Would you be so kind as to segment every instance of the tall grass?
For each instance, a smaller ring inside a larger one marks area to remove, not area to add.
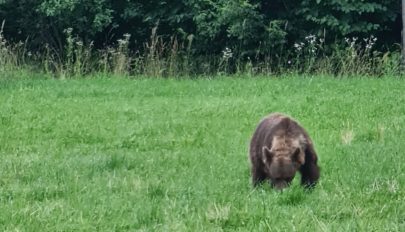
[[[20,42],[21,43],[12,44],[8,43],[3,34],[3,31],[5,22],[3,21],[1,25],[0,26],[0,71],[4,72],[12,70],[16,67],[18,67],[22,66],[26,63],[25,56],[25,48],[24,43]]]
[[[325,46],[325,39],[310,35],[295,43],[292,49],[281,48],[275,51],[269,52],[259,51],[257,56],[248,57],[235,53],[231,48],[225,47],[221,54],[204,55],[204,56],[193,54],[192,49],[194,38],[190,36],[183,40],[179,40],[175,35],[167,41],[157,34],[157,27],[152,29],[150,38],[143,47],[135,51],[130,48],[131,35],[125,34],[112,46],[101,49],[96,49],[92,42],[87,44],[75,36],[71,27],[65,30],[66,41],[63,51],[57,51],[46,45],[37,52],[27,51],[27,41],[16,43],[8,43],[3,34],[4,21],[0,31],[0,73],[11,73],[23,69],[33,70],[59,78],[77,78],[92,74],[99,74],[121,76],[131,76],[142,75],[150,77],[166,77],[204,75],[224,75],[235,74],[247,76],[264,75],[285,73],[298,74],[320,74],[342,76],[381,76],[386,75],[395,76],[401,74],[400,57],[400,51],[382,53],[375,48],[376,38],[372,36],[368,38],[347,38],[343,41],[336,41],[333,46]]]

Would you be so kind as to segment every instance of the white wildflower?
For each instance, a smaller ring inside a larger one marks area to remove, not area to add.
[[[73,28],[67,28],[66,30],[65,28],[65,33],[70,34],[73,32]]]
[[[377,40],[377,38],[372,35],[368,38],[366,38],[364,39],[365,43],[365,46],[366,50],[369,50],[373,48],[375,44],[375,43]]]
[[[83,45],[83,42],[81,41],[76,41],[76,45],[80,47],[84,46]]]
[[[223,55],[223,59],[227,60],[233,57],[233,54],[231,49],[227,47],[224,47],[226,48],[222,51]]]
[[[306,36],[305,39],[308,43],[312,45],[313,44],[315,43],[317,38],[316,37],[315,35],[308,35],[310,36]]]
[[[352,37],[354,38],[345,38],[345,42],[349,45],[349,48],[354,48],[355,44],[356,46],[356,41],[359,39],[356,37]]]
[[[120,47],[121,46],[125,45],[129,42],[126,40],[122,39],[118,39],[117,41]]]
[[[124,36],[125,40],[129,40],[131,36],[129,33],[126,33],[122,36]]]
[[[304,43],[300,42],[302,43],[296,43],[295,42],[294,47],[299,53],[301,51],[304,45]]]

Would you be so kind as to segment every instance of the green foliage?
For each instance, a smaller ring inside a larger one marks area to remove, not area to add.
[[[388,64],[381,61],[385,54],[395,54],[399,40],[399,2],[395,0],[373,1],[338,0],[331,1],[307,0],[297,2],[277,0],[272,1],[256,0],[204,0],[144,1],[122,0],[41,0],[37,1],[17,0],[5,0],[0,3],[0,21],[6,20],[3,35],[12,45],[24,40],[24,48],[34,54],[38,54],[36,62],[40,69],[44,66],[46,71],[55,71],[67,76],[80,76],[93,70],[117,73],[147,73],[159,76],[210,73],[236,73],[247,69],[249,73],[314,72],[326,66],[330,69],[329,73],[353,73],[354,67],[376,67],[354,73],[382,74],[381,64]],[[359,38],[359,46],[355,48],[362,61],[352,60],[350,68],[346,66],[345,48],[340,45],[350,38]],[[321,45],[308,44],[302,51],[297,52],[295,46],[305,41],[308,36],[315,36],[323,40]],[[365,49],[365,40],[375,35],[378,39],[372,49]],[[121,49],[119,42],[125,35],[130,36],[124,51],[116,51]],[[397,67],[390,64],[393,69],[400,71]],[[337,46],[343,50],[337,51]]]
[[[0,19],[6,21],[5,34],[10,34],[14,39],[21,40],[29,39],[29,44],[39,49],[38,45],[48,44],[52,47],[60,50],[61,52],[65,42],[64,30],[68,28],[72,28],[75,34],[81,37],[81,40],[88,41],[95,40],[97,33],[102,32],[112,23],[112,10],[107,0],[92,0],[88,1],[78,0],[52,0],[30,1],[23,0],[11,1],[7,0],[3,3],[0,3]]]
[[[301,4],[300,8],[297,12],[300,16],[304,18],[309,22],[315,24],[318,29],[327,31],[333,33],[337,36],[344,36],[350,34],[357,33],[368,34],[386,30],[396,19],[399,15],[399,10],[400,8],[399,1],[388,0],[382,1],[376,1],[340,0],[331,1],[319,0],[303,0]]]
[[[251,0],[243,0],[231,1],[223,0],[209,1],[185,0],[165,1],[93,0],[89,1],[79,0],[42,0],[38,1],[16,0],[5,0],[0,3],[0,20],[6,19],[5,35],[17,40],[29,39],[30,44],[35,45],[47,43],[56,48],[62,50],[64,41],[64,30],[71,27],[75,34],[79,36],[81,40],[86,42],[95,41],[96,47],[112,43],[126,33],[131,34],[132,41],[136,41],[135,45],[140,46],[149,39],[151,29],[158,24],[158,32],[165,40],[169,40],[173,36],[177,36],[181,39],[186,39],[188,35],[193,34],[196,40],[195,48],[198,53],[218,53],[226,46],[231,47],[243,54],[252,54],[259,49],[262,53],[270,48],[279,47],[288,42],[289,46],[298,40],[310,34],[320,35],[326,33],[328,37],[327,43],[332,43],[336,39],[342,38],[347,35],[367,35],[398,31],[398,24],[394,24],[399,16],[399,2],[395,0],[373,1],[339,0],[332,1],[306,0],[300,2]],[[397,42],[398,36],[389,38],[385,38],[388,43]]]
[[[101,31],[108,25],[112,22],[112,10],[108,7],[107,0],[93,0],[89,1],[73,0],[45,0],[38,6],[38,12],[46,16],[55,21],[53,23],[59,24],[62,28],[66,28],[72,25],[76,25],[75,29],[77,29],[79,34],[84,34],[88,33],[91,35]]]
[[[404,154],[405,100],[403,80],[390,78],[378,79],[338,79],[324,77],[308,78],[297,76],[286,78],[225,78],[190,80],[115,79],[45,80],[32,80],[32,73],[26,73],[23,81],[0,79],[0,202],[0,231],[295,231],[404,231],[405,197]],[[296,117],[308,131],[313,139],[320,159],[321,177],[319,185],[309,194],[299,186],[299,174],[290,188],[283,192],[272,191],[266,184],[257,189],[251,188],[247,152],[249,140],[259,120],[271,111],[281,111]]]

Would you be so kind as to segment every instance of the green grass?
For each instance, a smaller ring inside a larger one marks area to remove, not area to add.
[[[0,231],[7,231],[292,231],[405,231],[405,176],[404,172],[405,154],[405,81],[391,78],[377,79],[336,79],[320,77],[312,78],[291,77],[280,79],[241,79],[221,78],[213,80],[94,79],[60,81],[56,80],[0,80]],[[299,186],[299,175],[295,179],[292,187],[283,192],[274,191],[265,185],[257,189],[251,187],[247,154],[250,137],[261,118],[273,111],[284,112],[296,118],[308,131],[314,140],[322,171],[319,185],[313,192],[307,193]]]

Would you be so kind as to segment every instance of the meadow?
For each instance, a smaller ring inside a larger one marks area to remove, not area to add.
[[[35,79],[19,80],[0,78],[0,231],[405,231],[405,154],[405,86],[403,78],[356,78],[306,77],[294,76],[283,78],[235,78],[223,77],[191,80],[103,78],[70,80]],[[299,174],[289,189],[279,193],[266,185],[253,189],[250,182],[248,151],[249,140],[259,120],[271,112],[277,111],[291,115],[305,127],[314,141],[321,169],[321,178],[317,187],[310,193],[299,187]]]

